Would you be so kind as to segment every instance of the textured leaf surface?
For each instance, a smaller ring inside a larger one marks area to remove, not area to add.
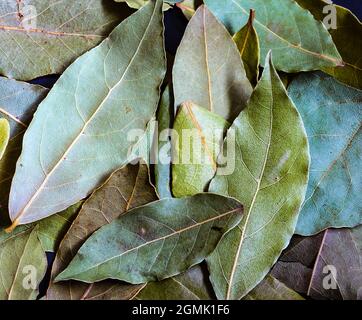
[[[9,141],[10,135],[10,127],[9,122],[5,119],[1,118],[3,119],[0,119],[0,161],[4,154]]]
[[[169,129],[173,127],[174,111],[174,102],[172,85],[168,85],[165,89],[162,96],[157,114],[158,128],[158,157],[154,167],[155,175],[155,182],[157,191],[160,198],[172,197],[171,190],[171,148],[170,133]]]
[[[0,300],[35,300],[38,294],[38,290],[39,284],[45,274],[47,263],[45,253],[37,236],[37,232],[36,228],[30,228],[25,230],[18,230],[11,234],[7,234],[1,229],[0,234]],[[29,285],[29,272],[33,272],[35,283],[35,288],[27,288],[24,284]]]
[[[42,0],[18,1],[13,1],[2,1],[0,8],[0,51],[1,55],[0,66],[0,73],[8,77],[24,80],[29,80],[47,74],[61,73],[73,60],[102,41],[117,24],[132,12],[126,7],[115,4],[111,1],[97,0],[56,0],[46,1]]]
[[[202,267],[198,265],[179,275],[159,282],[150,282],[145,287],[134,299],[139,300],[209,300],[214,299],[211,286],[208,280],[208,275]]]
[[[237,45],[244,65],[247,76],[252,85],[255,86],[258,80],[260,57],[260,50],[259,39],[256,31],[254,27],[253,22],[255,18],[255,11],[251,10],[250,13],[249,19],[246,25],[237,32],[233,37],[233,39]]]
[[[190,102],[186,102],[181,105],[175,120],[174,129],[178,134],[178,141],[175,142],[172,150],[173,156],[173,161],[178,160],[172,166],[172,192],[175,197],[180,197],[193,195],[205,191],[210,181],[215,175],[217,165],[216,160],[222,146],[223,137],[230,124],[223,118],[200,107]],[[192,139],[189,138],[188,133],[192,135]]]
[[[304,300],[304,298],[294,291],[286,286],[281,282],[272,276],[268,275],[265,279],[246,296],[245,296],[244,300]]]
[[[345,8],[331,4],[328,5],[324,2],[320,0],[296,0],[301,6],[309,10],[317,20],[323,21],[326,18],[329,23],[328,14],[333,14],[333,8],[335,8],[337,16],[336,25],[337,28],[331,28],[329,31],[338,50],[342,57],[344,65],[343,67],[329,68],[323,68],[323,71],[333,76],[337,79],[346,84],[357,88],[362,89],[362,61],[361,57],[362,51],[362,24],[355,15]],[[327,12],[324,8],[328,9]]]
[[[211,276],[211,280],[217,296],[222,299],[241,299],[264,278],[283,250],[288,244],[294,232],[300,206],[303,201],[307,184],[309,160],[307,139],[301,119],[294,105],[288,97],[281,81],[276,72],[268,55],[263,75],[256,88],[247,107],[237,118],[230,129],[235,132],[235,169],[232,174],[224,176],[216,175],[210,186],[210,191],[232,196],[239,200],[245,207],[245,213],[242,222],[235,228],[226,234],[213,253],[207,260]]]
[[[241,27],[245,25],[248,19],[250,9],[254,9],[256,13],[256,18],[254,24],[260,40],[261,54],[261,58],[264,59],[268,51],[272,48],[275,67],[279,70],[287,72],[295,72],[322,69],[324,67],[334,67],[341,64],[341,58],[334,44],[330,35],[321,22],[315,20],[311,14],[306,10],[301,8],[295,1],[285,0],[227,0],[223,1],[215,0],[205,0],[205,3],[214,15],[222,21],[231,34],[235,34]]]
[[[75,254],[91,234],[104,225],[109,223],[130,209],[158,199],[155,191],[149,180],[149,174],[147,165],[143,164],[136,165],[128,165],[114,172],[104,185],[94,192],[91,196],[84,204],[78,216],[64,238],[58,251],[53,265],[52,274],[52,278],[65,269],[75,255]],[[136,292],[140,290],[140,286],[133,286],[114,281],[104,281],[90,285],[79,282],[72,281],[68,281],[63,283],[54,283],[52,282],[47,292],[47,299],[54,300],[65,299],[70,300],[107,299],[111,297],[114,299],[127,299],[133,296]]]
[[[321,73],[314,73],[299,76],[289,85],[289,93],[301,114],[308,135],[311,157],[311,165],[308,190],[299,219],[296,232],[303,235],[311,235],[329,227],[342,227],[347,226],[352,227],[362,222],[362,174],[360,166],[362,155],[361,151],[362,91],[345,86],[328,76]]]
[[[7,210],[8,202],[8,198],[10,190],[11,180],[15,171],[16,162],[20,154],[23,134],[31,120],[37,106],[46,95],[48,90],[42,87],[0,77],[0,116],[8,120],[10,124],[10,141],[3,157],[0,161],[0,226],[8,223],[8,214]]]
[[[9,203],[10,216],[14,226],[38,220],[63,209],[85,197],[114,170],[125,163],[131,143],[127,138],[127,131],[134,129],[144,129],[156,110],[159,98],[159,88],[165,73],[165,66],[161,1],[151,2],[120,24],[102,44],[82,56],[68,68],[39,107],[31,124],[25,135],[23,151],[18,163],[12,186]]]
[[[242,215],[242,205],[234,199],[212,194],[200,194],[192,197],[179,199],[166,198],[132,210],[100,229],[86,241],[68,267],[55,280],[65,280],[74,279],[86,282],[92,282],[110,278],[117,279],[136,284],[160,280],[174,276],[203,261],[214,249],[223,234],[240,222]]]
[[[173,71],[173,79],[175,102],[176,107],[187,101],[191,101],[198,105],[203,107],[210,111],[216,113],[229,121],[233,121],[238,114],[245,106],[252,92],[252,88],[246,76],[240,55],[235,44],[227,31],[224,27],[212,14],[205,6],[200,6],[188,25],[183,38],[176,55]]]
[[[353,229],[330,229],[326,230],[324,236],[320,250],[314,267],[310,285],[308,289],[308,295],[316,299],[333,299],[358,300],[362,300],[362,227],[357,227]],[[335,287],[331,287],[334,283]]]

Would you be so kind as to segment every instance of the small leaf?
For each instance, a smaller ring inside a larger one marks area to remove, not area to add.
[[[206,273],[200,265],[198,265],[183,273],[174,277],[157,282],[151,282],[146,285],[134,299],[137,300],[210,300],[214,299],[212,291],[211,284],[209,284],[207,271]]]
[[[244,298],[244,300],[304,300],[304,298],[281,282],[272,276],[269,275],[247,295]]]
[[[128,150],[133,144],[126,133],[134,129],[145,130],[147,124],[155,113],[159,98],[159,89],[164,77],[166,67],[165,63],[162,16],[162,0],[148,2],[149,3],[120,24],[102,44],[80,57],[65,71],[46,98],[40,105],[34,118],[24,137],[23,149],[12,184],[9,202],[9,211],[13,224],[9,230],[13,229],[16,225],[29,223],[49,216],[68,207],[89,195],[93,189],[101,184],[110,173],[127,162]]]
[[[2,230],[0,234],[0,300],[35,300],[39,292],[39,284],[45,274],[47,266],[47,261],[45,253],[38,238],[37,227],[24,230],[17,230],[11,234],[7,234]]]
[[[0,64],[0,74],[20,80],[30,80],[43,75],[60,73],[79,56],[98,44],[102,41],[117,24],[132,13],[129,9],[116,4],[111,1],[97,0],[59,0],[50,2],[42,0],[20,1],[2,1],[0,8],[0,35],[1,39],[0,46],[1,57]]]
[[[362,172],[360,168],[362,157],[360,148],[361,144],[362,102],[362,91],[345,86],[328,76],[321,73],[299,75],[289,86],[289,93],[301,114],[307,133],[310,146],[311,162],[311,167],[306,198],[300,214],[296,231],[298,234],[305,235],[315,234],[329,227],[352,227],[362,223]]]
[[[331,3],[327,5],[324,1],[318,0],[296,0],[300,5],[311,12],[316,19],[322,21],[327,18],[326,23],[330,23],[328,16],[335,13],[336,15],[336,26],[331,25],[329,31],[338,50],[342,57],[344,66],[341,66],[333,68],[322,68],[323,71],[333,76],[338,80],[346,84],[357,88],[362,89],[362,62],[361,58],[362,48],[362,24],[352,12],[345,8]]]
[[[64,238],[57,253],[52,270],[52,280],[58,274],[65,269],[76,253],[82,245],[92,233],[104,225],[109,223],[130,209],[158,199],[156,193],[149,181],[149,174],[147,165],[143,164],[136,165],[128,165],[120,169],[113,173],[103,186],[96,190],[84,204],[78,216]],[[80,282],[70,281],[62,283],[51,283],[47,293],[47,299],[52,300],[59,299],[80,300],[103,299],[108,298],[127,299],[135,295],[142,287],[128,285],[114,281],[105,281],[89,285]]]
[[[160,198],[172,197],[171,190],[171,152],[170,129],[172,127],[174,115],[174,102],[172,85],[168,85],[165,89],[162,96],[157,114],[158,128],[158,150],[155,151],[158,153],[157,161],[154,166],[156,186],[157,191]]]
[[[172,184],[172,192],[175,197],[180,197],[193,195],[205,191],[210,181],[215,175],[217,166],[216,161],[218,155],[221,149],[223,138],[229,125],[223,118],[200,107],[190,102],[182,103],[175,120],[174,129],[178,134],[178,138],[173,147]]]
[[[240,222],[242,215],[242,206],[236,200],[213,194],[199,194],[192,197],[179,199],[171,198],[166,198],[132,210],[100,229],[86,241],[65,271],[56,277],[56,281],[73,279],[88,282],[94,282],[109,278],[122,280],[130,283],[137,284],[165,279],[176,275],[201,262],[213,251],[223,234]]]
[[[225,28],[212,14],[205,6],[200,6],[188,25],[181,43],[177,51],[173,71],[173,82],[176,108],[183,103],[187,101],[191,101],[200,106],[223,117],[228,121],[233,121],[234,119],[245,106],[252,92],[252,88],[246,76],[240,55],[234,42]]]
[[[212,283],[218,299],[241,299],[264,278],[292,237],[297,220],[299,210],[303,201],[307,184],[309,160],[308,144],[302,121],[295,107],[289,97],[268,55],[262,77],[254,91],[247,107],[234,122],[227,134],[235,133],[235,155],[229,159],[235,162],[235,170],[229,175],[216,174],[210,185],[210,191],[236,197],[245,207],[245,214],[239,226],[228,232],[207,260]],[[226,149],[231,147],[227,144]]]
[[[1,118],[3,119],[0,119],[0,160],[1,160],[4,154],[9,141],[10,135],[10,127],[9,122],[5,119]]]
[[[255,18],[255,10],[250,10],[250,15],[247,24],[234,35],[233,39],[237,45],[244,65],[247,76],[249,80],[254,87],[257,83],[258,79],[260,58],[260,49],[258,36],[254,27],[253,22]]]
[[[273,50],[274,62],[276,69],[290,73],[304,71],[320,69],[326,67],[334,67],[338,65],[343,65],[341,58],[334,44],[330,35],[321,22],[315,20],[311,14],[306,10],[300,7],[295,1],[283,0],[227,0],[223,1],[217,0],[204,0],[205,3],[213,14],[227,27],[231,34],[235,34],[243,26],[247,23],[249,13],[251,9],[255,10],[256,14],[254,25],[260,39],[261,59],[265,58],[269,50]]]

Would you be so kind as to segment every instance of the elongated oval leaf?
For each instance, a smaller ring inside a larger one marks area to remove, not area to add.
[[[232,35],[241,29],[240,28],[246,24],[249,14],[250,9],[256,10],[256,17],[254,25],[260,38],[261,54],[261,59],[265,59],[267,53],[271,48],[273,51],[275,67],[279,70],[287,72],[295,72],[320,69],[323,67],[334,67],[342,64],[341,58],[334,44],[330,35],[321,22],[316,21],[308,11],[300,7],[295,1],[285,0],[205,0],[205,3],[214,15],[222,21]]]
[[[268,56],[263,74],[251,98],[248,106],[235,121],[230,129],[235,131],[235,169],[232,174],[223,176],[217,174],[210,184],[210,191],[232,196],[236,198],[245,205],[245,213],[242,222],[222,239],[213,254],[207,259],[211,280],[217,296],[221,299],[241,299],[263,279],[288,243],[294,232],[299,210],[304,198],[307,183],[309,162],[308,143],[301,119],[295,107],[290,99]]]
[[[37,297],[39,284],[45,274],[47,266],[47,262],[45,254],[37,235],[37,228],[31,228],[8,235],[4,231],[0,231],[0,300],[35,300]]]
[[[14,226],[38,220],[63,209],[85,197],[114,170],[126,161],[129,147],[133,144],[127,140],[127,130],[144,129],[155,112],[159,98],[159,88],[165,73],[165,59],[164,55],[161,1],[151,2],[120,24],[101,45],[85,54],[68,68],[39,107],[31,124],[25,135],[23,152],[18,162],[9,200],[9,212]]]
[[[8,198],[10,190],[11,180],[14,174],[17,160],[20,154],[23,135],[38,105],[48,92],[48,90],[42,87],[0,77],[0,116],[8,120],[10,125],[10,138],[9,143],[0,162],[0,225],[8,224],[8,214],[7,210]]]
[[[10,135],[10,127],[9,122],[5,119],[0,119],[0,161],[4,154],[9,141]]]
[[[82,245],[92,233],[104,225],[109,223],[129,209],[157,200],[157,196],[155,190],[149,181],[149,174],[147,165],[143,164],[138,164],[134,166],[129,165],[114,172],[101,188],[95,191],[84,204],[79,214],[65,236],[60,246],[53,264],[52,273],[52,280],[62,271],[66,268]],[[64,299],[74,300],[103,299],[110,296],[126,299],[132,297],[135,293],[141,289],[137,286],[132,286],[113,281],[104,281],[91,285],[73,281],[61,283],[54,283],[52,281],[47,292],[47,299],[53,300]]]
[[[249,19],[246,25],[237,32],[233,37],[233,39],[237,45],[246,71],[247,76],[252,85],[255,86],[258,80],[260,57],[260,51],[259,40],[258,36],[254,27],[255,11],[251,9]]]
[[[117,279],[136,284],[165,279],[181,273],[204,260],[214,249],[223,234],[240,222],[242,215],[242,205],[234,199],[212,194],[199,194],[192,197],[179,199],[171,198],[166,198],[132,210],[126,214],[100,229],[86,241],[70,264],[67,269],[57,276],[56,281],[73,279],[88,282],[100,281],[109,278]]]
[[[193,195],[205,191],[210,181],[214,177],[216,170],[216,160],[222,146],[222,141],[229,124],[226,120],[216,114],[210,112],[190,102],[182,104],[175,119],[174,128],[178,135],[177,141],[175,141],[172,152],[173,153],[172,178],[172,192],[175,197],[180,197]]]
[[[321,0],[296,0],[301,6],[309,10],[317,20],[323,21],[325,20],[329,28],[330,33],[336,46],[342,57],[344,65],[343,67],[327,68],[323,68],[323,71],[333,76],[340,81],[346,84],[357,88],[362,89],[362,62],[361,58],[362,50],[362,24],[352,12],[345,8],[332,4],[327,4]],[[336,25],[332,24],[332,19],[336,19]]]
[[[296,104],[305,124],[310,146],[311,160],[311,167],[307,194],[299,218],[296,233],[303,235],[311,235],[329,227],[352,227],[362,223],[362,174],[360,168],[362,157],[361,149],[362,97],[362,91],[345,86],[341,84],[332,78],[321,73],[315,73],[298,76],[289,86],[289,94]]]
[[[200,6],[188,25],[183,38],[176,55],[173,71],[173,78],[175,101],[176,108],[182,103],[188,101],[192,101],[196,104],[205,108],[211,112],[215,112],[227,120],[232,121],[245,106],[252,92],[252,88],[246,76],[242,62],[236,46],[226,29],[217,20],[205,6]]]
[[[1,55],[0,66],[0,74],[21,80],[29,80],[47,74],[61,73],[76,58],[101,42],[118,23],[132,13],[127,7],[118,5],[111,1],[97,0],[68,0],[46,1],[42,0],[20,1],[2,1],[0,8],[0,51]]]

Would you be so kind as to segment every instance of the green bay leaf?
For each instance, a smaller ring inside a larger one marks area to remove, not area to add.
[[[224,27],[205,6],[200,6],[195,14],[190,21],[187,27],[183,38],[177,52],[173,69],[173,82],[176,108],[184,102],[190,101],[220,115],[228,121],[233,121],[235,118],[244,107],[252,92],[252,88],[246,76],[239,52],[232,38]]]
[[[181,105],[175,118],[174,129],[178,135],[178,139],[174,143],[172,151],[172,192],[175,197],[181,197],[193,195],[202,192],[206,191],[210,180],[214,177],[217,166],[216,160],[222,146],[223,138],[230,124],[220,116],[190,102],[186,102]]]
[[[257,84],[259,72],[260,54],[260,50],[259,39],[256,31],[254,27],[255,11],[251,9],[249,19],[246,25],[237,32],[233,37],[233,39],[237,45],[244,65],[247,76],[249,80],[254,87]]]
[[[334,67],[338,65],[342,65],[342,60],[334,44],[330,35],[321,22],[315,20],[313,16],[306,10],[300,7],[295,1],[285,0],[227,0],[223,1],[215,0],[205,0],[205,3],[218,19],[227,27],[231,34],[235,34],[243,26],[247,23],[250,9],[255,10],[256,14],[254,25],[260,39],[261,59],[265,58],[269,50],[273,50],[274,61],[275,67],[279,70],[291,73],[296,72],[312,70],[319,70],[325,67]]]
[[[343,85],[331,77],[321,73],[311,73],[298,76],[289,86],[289,93],[296,105],[302,117],[307,133],[310,147],[311,163],[309,182],[306,198],[300,214],[296,231],[298,234],[305,235],[315,234],[329,227],[352,227],[362,223],[362,199],[360,190],[362,189],[362,176],[360,168],[362,154],[360,148],[361,144],[362,102],[362,91]]]
[[[55,1],[33,0],[31,1],[3,1],[0,10],[1,21],[0,26],[0,50],[2,59],[0,61],[0,74],[20,80],[29,80],[43,75],[60,73],[79,56],[101,42],[118,23],[132,13],[127,6],[120,6],[112,1],[96,0],[59,0]]]
[[[231,134],[231,129],[235,136],[235,154],[228,161],[235,161],[235,170],[229,175],[216,174],[210,185],[210,191],[236,197],[245,207],[245,213],[241,223],[235,228],[226,234],[217,247],[207,260],[212,283],[218,299],[241,299],[264,278],[290,240],[294,232],[299,210],[304,197],[307,184],[309,160],[308,143],[302,121],[294,105],[290,99],[268,55],[262,77],[254,91],[248,106],[237,118],[229,130],[227,135]],[[228,143],[224,148],[230,148]]]
[[[110,173],[127,161],[128,152],[132,144],[128,139],[128,132],[134,129],[144,129],[156,111],[159,98],[159,89],[165,74],[165,62],[162,15],[162,1],[152,1],[120,24],[102,44],[77,59],[64,73],[39,107],[31,124],[24,137],[24,145],[13,180],[9,203],[10,216],[13,222],[12,229],[18,224],[33,222],[62,210],[84,198],[96,187],[102,183]]]
[[[0,161],[4,154],[9,141],[10,135],[10,127],[9,122],[5,119],[1,118],[3,119],[0,119]]]
[[[52,269],[52,280],[61,272],[65,269],[76,253],[89,236],[101,227],[109,223],[130,209],[158,199],[154,187],[150,184],[148,168],[146,164],[138,164],[136,165],[128,165],[114,172],[110,177],[100,188],[96,190],[84,204],[78,215],[62,241],[56,256]],[[130,299],[143,287],[130,285],[116,281],[106,280],[91,285],[80,282],[70,281],[59,283],[51,282],[46,294],[47,300],[76,300],[121,299]]]
[[[165,279],[179,274],[200,263],[212,252],[224,233],[239,223],[242,216],[242,207],[240,203],[233,199],[210,193],[205,193],[182,199],[166,198],[131,210],[107,225],[102,227],[87,240],[69,265],[55,280],[59,281],[72,279],[90,283],[110,278],[138,284]]]
[[[45,274],[47,266],[47,261],[45,253],[38,238],[37,227],[33,228],[28,228],[24,230],[17,230],[11,234],[7,234],[1,229],[0,234],[0,300],[35,300],[39,292],[39,285]]]
[[[328,4],[321,0],[296,0],[300,5],[311,12],[316,19],[322,21],[326,18],[328,23],[329,21],[328,15],[336,13],[336,28],[332,27],[329,31],[337,48],[343,59],[344,66],[341,66],[333,68],[322,68],[323,71],[333,76],[338,80],[346,84],[357,88],[362,89],[362,62],[361,58],[362,50],[362,24],[354,14],[349,10],[340,6],[332,4]]]

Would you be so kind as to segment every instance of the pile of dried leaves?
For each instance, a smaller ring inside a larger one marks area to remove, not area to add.
[[[56,252],[45,299],[305,299],[362,299],[362,216],[361,131],[362,107],[362,25],[350,11],[338,6],[328,5],[331,15],[336,17],[336,27],[328,31],[324,23],[326,3],[320,0],[218,0],[193,1],[125,0],[134,12],[125,5],[103,0],[76,1],[72,0],[51,1],[35,0],[28,7],[21,1],[5,1],[0,7],[0,74],[0,132],[0,204],[2,229],[0,233],[0,299],[36,299],[47,268],[46,252]],[[190,20],[175,58],[165,55],[163,11],[174,6],[180,7]],[[62,74],[51,90],[23,82],[53,73]],[[185,132],[197,133],[187,140]],[[37,15],[26,15],[30,9]]]

